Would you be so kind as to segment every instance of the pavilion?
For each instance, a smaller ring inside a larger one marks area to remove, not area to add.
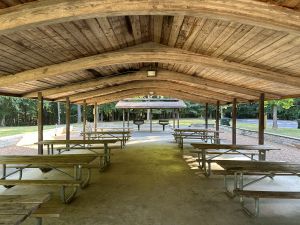
[[[66,102],[66,141],[70,141],[70,104],[79,104],[83,106],[83,128],[85,133],[87,106],[94,105],[94,121],[97,121],[97,111],[98,105],[134,97],[148,95],[153,92],[158,95],[206,104],[206,126],[208,105],[214,105],[216,112],[216,130],[219,130],[220,105],[232,104],[232,145],[236,144],[236,132],[237,104],[259,102],[259,124],[258,145],[264,145],[264,101],[300,97],[300,0],[171,0],[41,0],[0,0],[0,95],[37,99],[38,103],[38,140],[43,142],[43,100]],[[144,155],[123,153],[128,155],[128,164],[118,164],[124,167],[114,171],[116,175],[110,184],[117,184],[114,193],[122,193],[121,197],[127,196],[128,182],[119,183],[135,170],[135,163],[130,162],[135,155],[143,159]],[[160,211],[177,209],[168,214],[175,218],[182,213],[195,217],[203,212],[215,219],[220,216],[207,210],[198,210],[196,214],[191,214],[194,208],[182,211],[179,204],[174,207],[165,206],[157,207]],[[227,213],[224,219],[220,217],[217,223],[238,224],[239,220]],[[151,168],[139,170],[145,180],[153,170],[159,175],[158,167],[154,163]],[[195,206],[209,205],[209,199],[218,197],[216,193],[202,193],[197,196],[210,198]],[[168,187],[181,187],[177,182],[187,178],[186,173],[181,178],[169,180]],[[173,174],[174,162],[169,160],[172,164],[166,169],[164,174]],[[135,196],[124,200],[125,204],[120,204],[122,210],[126,209],[128,201],[135,200]],[[81,207],[77,214],[90,212],[89,207]],[[128,214],[140,213],[139,208],[129,208]],[[105,201],[108,199],[96,199],[102,195],[96,195],[88,201]],[[182,200],[193,205],[195,194],[191,198]],[[43,144],[38,145],[38,153],[43,155]],[[138,196],[146,202],[152,199],[147,196]],[[92,217],[83,215],[84,221],[92,221]],[[253,220],[243,220],[242,224],[252,224]],[[111,190],[111,185],[102,185],[107,191]],[[173,197],[183,197],[174,190]],[[125,221],[123,217],[115,216],[121,220],[120,225]],[[149,163],[161,160],[153,157]],[[164,199],[164,195],[160,193],[156,198]],[[192,192],[200,190],[191,185]],[[97,182],[108,178],[102,175]],[[274,217],[274,221],[278,222],[283,218]],[[219,209],[229,210],[231,205]],[[143,222],[143,215],[136,215],[134,219],[141,217]],[[202,184],[209,186],[206,178]],[[146,155],[157,151],[145,151]],[[129,219],[126,224],[134,224]],[[126,167],[132,168],[125,173]],[[222,202],[216,199],[215,204]],[[118,210],[115,215],[121,215]],[[95,213],[95,217],[102,215]],[[77,222],[83,224],[83,220]]]
[[[175,118],[177,118],[177,126],[179,129],[179,117],[180,113],[179,109],[186,108],[186,104],[181,100],[175,99],[169,99],[171,98],[165,99],[143,98],[138,98],[132,99],[128,98],[130,99],[125,99],[120,101],[116,104],[116,108],[123,109],[123,127],[125,127],[125,109],[127,112],[127,125],[129,128],[130,110],[131,109],[145,109],[149,110],[150,130],[151,133],[152,131],[152,110],[155,109],[167,109],[172,110],[173,122],[173,128],[175,128]]]
[[[12,96],[39,99],[39,140],[42,140],[42,100],[65,101],[67,106],[67,126],[66,139],[70,139],[69,124],[70,103],[88,105],[96,105],[141,95],[146,95],[153,91],[159,94],[196,102],[216,105],[217,112],[220,105],[233,104],[233,118],[235,118],[237,103],[260,101],[260,125],[259,143],[263,145],[263,113],[265,100],[300,97],[299,51],[300,17],[298,0],[270,1],[243,0],[239,1],[186,1],[176,0],[171,3],[165,0],[155,1],[149,0],[133,1],[97,0],[80,0],[72,1],[72,8],[68,0],[48,1],[18,0],[13,2],[0,0],[0,29],[0,54],[1,58],[0,71],[0,94]],[[235,119],[233,119],[233,143],[235,143]],[[53,8],[58,12],[53,14]]]

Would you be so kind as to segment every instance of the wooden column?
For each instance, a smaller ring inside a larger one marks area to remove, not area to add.
[[[216,131],[219,131],[219,125],[220,119],[219,121],[220,117],[220,101],[217,101],[216,110]],[[219,133],[216,133],[216,138],[219,138]]]
[[[237,112],[237,100],[238,99],[234,98],[232,106],[232,144],[235,145],[236,145],[236,128]]]
[[[37,106],[38,114],[37,122],[38,128],[38,141],[43,141],[43,97],[41,92],[38,92],[38,108]],[[42,155],[43,153],[43,145],[39,144],[38,147],[38,154]]]
[[[98,116],[98,109],[97,102],[95,102],[94,105],[94,129],[95,133],[97,130]]]
[[[69,97],[66,97],[66,140],[70,140],[70,102]]]
[[[206,103],[205,106],[205,128],[208,129],[208,103]]]
[[[125,128],[125,109],[122,110],[123,114],[123,118],[122,116],[123,122],[123,128]]]
[[[128,109],[127,112],[127,126],[129,129],[130,117],[130,109]]]
[[[152,109],[150,109],[149,120],[150,118],[150,132],[152,132]]]
[[[265,120],[264,115],[264,107],[265,95],[263,92],[260,96],[259,105],[259,125],[258,144],[260,145],[264,145],[264,121],[265,123],[264,118]]]
[[[86,124],[87,110],[87,105],[86,100],[84,100],[83,107],[83,133],[87,132],[86,131]],[[86,139],[86,135],[83,135],[83,139],[85,140]]]
[[[173,129],[175,129],[176,123],[175,113],[175,109],[174,108],[172,112],[173,120]]]
[[[177,109],[177,128],[181,127],[180,126],[179,121],[180,117],[179,113],[179,109]]]

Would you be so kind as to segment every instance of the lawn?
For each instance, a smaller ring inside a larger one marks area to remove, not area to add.
[[[276,129],[268,128],[264,131],[268,133],[276,134],[293,137],[300,138],[300,129],[290,128],[280,128]],[[206,122],[202,119],[181,119],[180,122],[181,125],[185,125],[198,124],[203,124]],[[237,122],[237,127],[246,129],[258,131],[258,126],[255,124],[249,124],[245,123]],[[209,120],[208,123],[210,124],[214,124],[215,122],[215,120]]]
[[[37,132],[37,126],[21,126],[19,127],[0,127],[0,137],[10,136],[13,135],[22,134],[30,132]],[[44,126],[44,130],[48,129],[52,129],[55,128],[55,125],[46,125],[48,126]]]

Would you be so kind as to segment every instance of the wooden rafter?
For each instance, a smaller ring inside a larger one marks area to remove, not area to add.
[[[167,90],[164,88],[137,88],[135,89],[125,90],[95,98],[86,99],[87,104],[93,104],[96,102],[99,104],[103,104],[105,103],[117,101],[127,97],[132,97],[142,95],[149,95],[150,92],[152,92],[156,95],[161,95],[165,96],[178,98],[199,103],[205,103],[216,104],[217,101],[207,98],[182,91],[178,90]],[[226,102],[221,102],[221,104],[226,104]],[[78,102],[78,104],[80,104],[84,101],[80,101],[82,102]]]
[[[300,87],[300,77],[288,75],[237,63],[225,61],[220,59],[199,54],[150,42],[150,43],[143,44],[120,50],[74,60],[62,63],[26,71],[11,75],[8,75],[0,77],[0,87],[4,87],[18,83],[54,77],[65,73],[69,73],[91,68],[105,66],[142,62],[149,62],[172,63],[195,66],[199,66],[199,65],[215,69],[216,70],[230,72],[256,78],[270,82],[275,82],[292,86],[293,87]]]
[[[214,81],[193,76],[186,74],[165,70],[157,70],[157,77],[147,77],[146,71],[141,71],[110,77],[98,79],[89,80],[84,82],[75,83],[60,87],[48,89],[42,91],[44,96],[51,99],[56,95],[62,97],[73,95],[76,93],[84,92],[84,90],[94,88],[103,88],[107,86],[111,86],[132,81],[154,80],[163,81],[175,81],[189,83],[196,85],[203,90],[211,91],[216,92],[222,94],[227,91],[232,93],[239,98],[243,98],[248,100],[259,99],[260,91],[253,90],[220,82]],[[275,98],[279,98],[281,96],[270,93],[266,93],[267,98],[273,99]],[[37,96],[37,92],[32,92],[24,95],[23,97],[27,97],[31,98]]]
[[[100,96],[112,94],[123,90],[127,90],[141,88],[156,88],[154,87],[164,88],[167,90],[181,90],[187,92],[193,93],[195,95],[202,96],[206,98],[210,98],[213,100],[218,100],[228,102],[232,101],[234,97],[214,92],[202,90],[199,87],[186,84],[180,84],[175,82],[167,81],[156,80],[152,81],[136,81],[130,82],[123,84],[105,88],[101,88],[96,90],[77,94],[70,96],[70,100],[75,103],[82,100]],[[241,99],[241,101],[246,101],[246,99]],[[57,99],[60,100],[62,99]]]
[[[5,9],[1,9],[0,14],[0,34],[11,32],[38,26],[42,26],[55,23],[59,23],[73,20],[97,17],[133,15],[174,15],[205,16],[211,18],[219,18],[224,20],[240,22],[247,24],[298,34],[300,33],[300,16],[299,12],[282,7],[261,2],[249,0],[241,0],[237,1],[227,0],[207,0],[203,1],[195,0],[172,0],[174,1],[162,0],[158,1],[152,0],[126,0],[122,1],[114,0],[74,0],[71,2],[68,0],[52,0],[50,1],[38,1]]]

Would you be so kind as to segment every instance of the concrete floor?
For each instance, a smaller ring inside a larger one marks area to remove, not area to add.
[[[84,190],[80,191],[76,200],[69,205],[66,206],[60,219],[46,219],[44,225],[178,225],[246,225],[250,224],[265,225],[300,225],[300,200],[273,200],[269,199],[261,201],[261,216],[257,218],[249,218],[241,209],[238,199],[229,199],[224,193],[222,176],[204,177],[196,171],[191,169],[180,153],[171,136],[166,136],[162,133],[151,133],[141,132],[128,143],[126,150],[115,150],[112,159],[112,165],[107,171],[100,173],[94,169],[91,185]],[[58,188],[28,187],[15,187],[8,190],[0,189],[0,194],[16,194],[53,193],[53,201],[58,201]],[[280,188],[285,186],[299,190],[300,184],[299,178],[277,178],[273,181],[268,179],[262,183],[260,187],[267,187],[271,184]],[[32,172],[28,171],[26,176],[41,176],[40,172]],[[43,175],[49,179],[53,176],[58,176],[54,171]],[[34,224],[35,220],[29,219],[23,225]]]

